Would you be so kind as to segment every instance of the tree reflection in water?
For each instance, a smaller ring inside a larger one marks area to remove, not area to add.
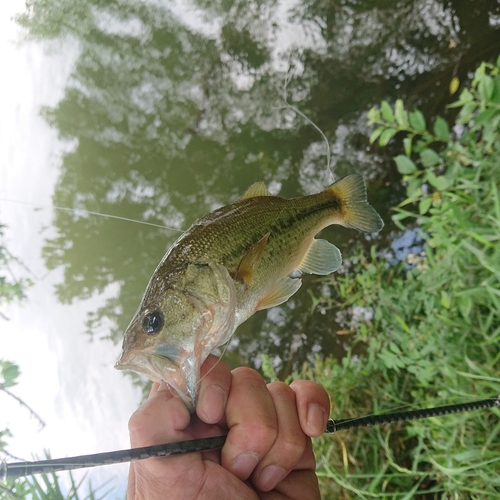
[[[498,54],[500,5],[494,0],[469,3],[445,0],[382,2],[344,0],[336,2],[247,2],[195,2],[182,8],[176,3],[79,0],[28,0],[26,13],[17,19],[34,39],[76,40],[81,51],[62,100],[53,108],[42,110],[47,120],[73,147],[61,160],[60,175],[53,199],[54,205],[79,208],[183,228],[206,213],[237,198],[253,182],[261,179],[286,198],[316,191],[322,187],[326,165],[325,146],[315,129],[278,102],[287,72],[292,75],[287,88],[289,100],[319,126],[331,143],[333,164],[338,177],[357,170],[369,180],[371,201],[388,223],[390,207],[402,197],[398,177],[384,153],[368,146],[367,110],[382,99],[392,100],[397,96],[424,109],[431,116],[451,101],[447,85],[455,74],[463,80],[478,61]],[[116,282],[120,291],[88,319],[89,331],[103,330],[100,325],[111,324],[109,335],[119,342],[153,270],[178,233],[93,217],[77,217],[63,212],[56,214],[57,237],[48,240],[43,252],[48,268],[64,267],[64,280],[56,290],[62,303],[89,296]],[[287,372],[318,352],[341,355],[345,348],[336,335],[335,311],[310,316],[311,300],[306,289],[320,290],[318,278],[308,277],[300,292],[280,308],[257,314],[240,327],[228,350],[233,363],[252,363],[261,352],[266,352]],[[324,231],[347,255],[354,245],[366,243],[364,236],[335,228]],[[390,224],[381,237],[391,238]]]

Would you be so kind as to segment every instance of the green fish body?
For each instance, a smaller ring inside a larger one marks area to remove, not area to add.
[[[216,210],[195,222],[169,249],[151,278],[139,308],[125,334],[122,356],[116,365],[117,369],[130,369],[146,375],[155,380],[163,380],[175,388],[192,412],[196,402],[201,365],[212,350],[228,341],[236,327],[257,311],[281,304],[297,291],[302,279],[288,276],[295,270],[324,276],[338,269],[342,261],[339,249],[327,241],[313,238],[319,231],[328,225],[337,224],[367,232],[377,232],[384,226],[380,216],[367,202],[365,185],[362,176],[353,174],[338,181],[318,194],[290,199],[273,196],[262,183],[253,184],[238,201]]]

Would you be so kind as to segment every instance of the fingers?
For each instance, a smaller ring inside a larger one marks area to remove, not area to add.
[[[199,418],[206,423],[211,424],[218,423],[224,415],[232,378],[231,372],[227,364],[223,362],[220,358],[210,355],[202,366],[199,396],[196,408],[196,412]]]
[[[225,446],[222,451],[221,464],[228,470],[243,481],[247,480],[258,464],[267,453],[275,441],[278,431],[278,423],[272,398],[261,375],[249,368],[241,367],[232,371],[233,379],[226,409],[226,419],[229,431]]]
[[[129,421],[129,430],[131,445],[133,447],[140,447],[170,442],[177,440],[182,440],[183,431],[189,423],[190,419],[190,414],[182,400],[172,389],[171,391],[166,384],[153,384],[149,398],[134,412]]]
[[[129,430],[131,447],[134,448],[171,442],[181,441],[187,438],[184,430],[190,422],[190,414],[181,398],[165,384],[153,384],[149,399],[134,412],[129,421]],[[154,458],[148,460],[132,463],[130,467],[127,498],[134,500],[145,498],[155,498],[154,491],[159,488],[171,487],[172,478],[165,472],[165,458]],[[174,476],[177,471],[174,465],[181,464],[177,459],[166,471]]]
[[[304,453],[306,445],[306,435],[302,432],[296,408],[295,393],[289,386],[281,381],[267,385],[275,406],[278,431],[274,442],[266,455],[258,465],[253,474],[253,480],[261,490],[266,491],[273,489],[275,485],[282,481],[301,459]],[[314,459],[308,466],[314,466]]]
[[[316,437],[324,433],[330,413],[330,404],[327,392],[319,385],[314,382],[305,380],[297,380],[291,383],[290,388],[295,392],[297,405],[297,410],[302,430],[307,436]]]
[[[252,482],[262,491],[270,491],[294,470],[315,471],[315,462],[309,437],[324,433],[329,412],[329,400],[325,390],[313,382],[307,381],[298,381],[289,386],[281,382],[276,382],[266,386],[261,376],[256,372],[248,368],[238,368],[232,372],[233,378],[226,410],[227,424],[229,428],[228,438],[222,452],[222,465],[240,479],[244,481],[251,477]]]

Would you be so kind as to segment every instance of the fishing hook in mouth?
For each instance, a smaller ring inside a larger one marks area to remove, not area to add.
[[[0,462],[0,480],[5,481],[6,478],[16,478],[41,473],[47,473],[133,461],[157,457],[163,457],[187,453],[214,450],[222,448],[227,436],[214,437],[128,449],[80,456],[31,462],[26,461],[11,463],[4,461]],[[325,432],[331,434],[345,429],[407,421],[481,409],[500,407],[500,395],[496,398],[490,398],[473,402],[402,412],[398,412],[339,420],[329,419]]]

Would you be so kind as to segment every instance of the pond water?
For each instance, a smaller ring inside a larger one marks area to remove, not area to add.
[[[346,257],[373,243],[386,248],[400,235],[390,223],[390,210],[403,196],[389,147],[384,152],[368,144],[367,111],[383,99],[403,98],[410,106],[419,106],[427,117],[449,113],[444,106],[453,100],[448,84],[455,75],[464,80],[481,60],[495,57],[500,51],[500,8],[497,1],[424,1],[374,2],[370,1],[302,2],[298,1],[188,2],[56,0],[30,0],[24,12],[22,3],[10,11],[22,14],[8,32],[11,39],[27,38],[22,44],[1,46],[9,56],[9,77],[2,88],[1,198],[37,204],[40,208],[0,200],[0,221],[5,224],[8,247],[32,272],[35,283],[25,307],[4,310],[11,321],[2,323],[0,357],[20,363],[23,373],[18,392],[30,405],[47,409],[47,430],[35,435],[36,425],[15,417],[7,420],[15,436],[11,452],[25,456],[49,447],[54,455],[89,453],[127,446],[126,421],[140,399],[140,392],[128,378],[112,369],[124,331],[134,313],[153,270],[180,232],[91,215],[92,211],[182,229],[207,212],[235,200],[253,182],[263,180],[273,193],[291,197],[318,192],[331,180],[328,175],[325,143],[315,128],[283,103],[286,97],[324,132],[330,146],[335,179],[356,171],[366,177],[370,200],[387,223],[380,235],[368,236],[338,227],[327,228],[321,235],[338,246]],[[316,354],[342,357],[349,344],[334,310],[311,312],[311,292],[318,296],[325,286],[318,277],[306,276],[302,288],[285,305],[258,313],[238,328],[224,356],[232,366],[247,364],[259,367],[261,353],[268,354],[282,377]],[[113,472],[99,472],[96,479],[116,478],[109,499],[122,494],[126,468]],[[73,208],[76,212],[40,209],[41,205]]]

